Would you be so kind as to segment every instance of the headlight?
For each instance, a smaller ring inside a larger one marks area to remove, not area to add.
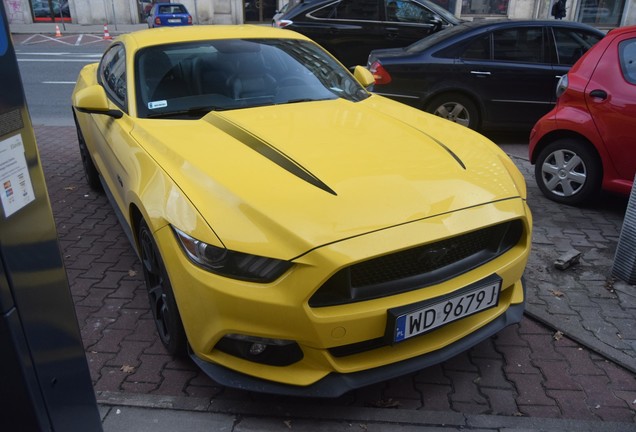
[[[270,282],[276,279],[292,266],[291,262],[233,251],[208,244],[198,240],[173,227],[172,227],[185,253],[191,261],[207,270],[220,275],[238,279],[262,283]]]

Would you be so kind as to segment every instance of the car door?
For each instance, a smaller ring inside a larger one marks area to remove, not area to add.
[[[341,0],[321,7],[309,13],[308,17],[313,21],[303,26],[302,33],[308,36],[326,49],[346,66],[365,65],[371,49],[383,47],[385,38],[380,18],[380,0]]]
[[[106,51],[98,67],[98,81],[104,88],[109,101],[113,107],[122,111],[124,115],[119,119],[103,114],[91,114],[92,121],[87,123],[91,125],[90,136],[92,140],[87,140],[87,145],[92,146],[90,150],[94,157],[98,170],[104,179],[120,211],[125,213],[124,186],[127,182],[126,167],[130,152],[129,147],[131,123],[127,113],[128,109],[126,55],[123,45],[115,44]]]
[[[491,54],[488,59],[473,58],[465,54],[460,60],[471,88],[478,96],[482,104],[483,126],[501,128],[531,127],[535,121],[551,108],[552,95],[554,91],[554,73],[551,65],[547,58],[544,30],[542,26],[521,26],[491,31],[489,39]],[[483,44],[484,35],[474,42]],[[471,53],[470,45],[465,53]]]
[[[614,166],[620,177],[632,181],[636,172],[636,32],[631,32],[616,38],[604,53],[593,73],[585,89],[585,97],[589,111],[609,153]]]
[[[394,48],[407,46],[427,36],[436,31],[440,30],[443,26],[448,25],[441,17],[432,10],[413,0],[381,0],[384,17],[383,31],[385,35],[385,39],[382,45],[375,48]]]

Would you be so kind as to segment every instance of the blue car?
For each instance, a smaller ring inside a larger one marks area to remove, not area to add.
[[[148,16],[147,20],[149,28],[169,26],[177,26],[192,25],[192,17],[189,13],[184,5],[176,3],[155,3],[153,6]]]

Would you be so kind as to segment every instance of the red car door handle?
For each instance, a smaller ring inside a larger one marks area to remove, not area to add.
[[[595,89],[597,90],[593,90],[589,93],[590,97],[597,98],[605,100],[608,96],[607,92],[603,91],[605,90]]]

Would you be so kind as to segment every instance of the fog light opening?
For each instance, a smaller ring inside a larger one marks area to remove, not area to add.
[[[240,358],[258,363],[277,366],[286,366],[300,361],[303,357],[302,351],[297,343],[291,340],[263,338],[259,337],[240,334],[228,334],[219,341],[215,347],[215,349]]]
[[[252,355],[259,355],[263,353],[267,348],[267,344],[258,343],[254,343],[250,346],[249,353]]]

